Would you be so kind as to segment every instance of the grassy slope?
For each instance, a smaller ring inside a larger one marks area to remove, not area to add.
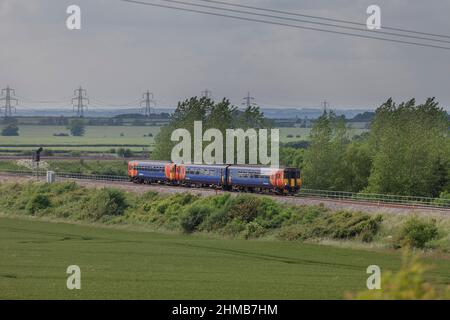
[[[381,265],[382,270],[399,268],[399,254],[363,251],[287,242],[231,240],[215,239],[202,236],[188,236],[110,229],[95,227],[7,218],[1,217],[0,225],[0,298],[62,299],[67,298],[88,298],[209,299],[319,299],[342,298],[345,291],[358,291],[365,288],[367,266],[373,264]],[[82,290],[69,291],[66,287],[66,267],[73,264],[80,265],[82,274]],[[434,260],[435,269],[428,274],[438,283],[450,283],[450,268],[447,260]]]

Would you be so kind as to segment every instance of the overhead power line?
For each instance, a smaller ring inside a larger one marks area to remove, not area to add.
[[[135,99],[135,100],[122,103],[115,103],[107,102],[102,100],[91,98],[91,102],[92,101],[97,105],[101,107],[123,107],[130,106],[134,108],[134,105],[140,102],[140,99]]]
[[[385,41],[395,43],[412,45],[439,49],[450,50],[450,47],[448,47],[432,44],[417,42],[394,39],[347,32],[305,26],[281,22],[259,19],[220,13],[195,9],[191,9],[174,5],[169,5],[159,4],[135,0],[120,0],[124,2],[163,8],[195,13],[230,18],[245,21],[247,21],[282,26],[299,29],[323,32],[348,36],[369,39]],[[216,7],[216,10],[223,10],[223,8]],[[173,0],[160,0],[163,1],[175,1]],[[194,5],[192,4],[186,4],[187,5]],[[279,19],[283,19],[281,16]],[[433,41],[430,38],[429,41]]]
[[[335,22],[361,26],[366,27],[366,24],[360,22],[331,18],[302,14],[298,13],[272,9],[253,6],[231,3],[223,1],[213,0],[196,0],[200,1],[219,4],[233,7],[237,7],[256,10],[267,12],[277,13],[286,15],[303,17]],[[419,31],[415,30],[411,30],[389,26],[384,26],[383,24],[383,29],[410,33],[415,34],[426,35],[436,37],[440,37],[450,39],[450,35],[445,35]]]
[[[446,40],[435,39],[419,36],[410,35],[392,32],[387,32],[378,30],[376,31],[367,29],[366,25],[362,28],[347,26],[338,25],[330,23],[320,22],[307,20],[303,19],[284,17],[270,14],[266,14],[248,11],[231,9],[224,8],[215,6],[198,4],[194,3],[176,0],[159,0],[161,1],[196,7],[199,7],[208,9],[224,11],[241,14],[245,14],[249,15],[283,20],[318,25],[328,27],[336,28],[374,34],[373,33],[386,35],[391,36],[399,37],[422,40],[435,42],[446,43],[450,43],[450,41]],[[214,2],[215,1],[200,0],[196,1]],[[238,8],[243,6],[236,5]],[[230,4],[229,5],[235,6]]]

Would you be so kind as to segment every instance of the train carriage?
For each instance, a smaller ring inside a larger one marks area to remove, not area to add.
[[[283,169],[269,168],[246,166],[230,166],[228,169],[228,179],[227,184],[233,189],[254,191],[253,190],[281,189],[283,188]]]
[[[207,186],[223,187],[227,178],[227,165],[203,165],[187,164],[185,165],[177,165],[178,179],[182,185]]]
[[[161,182],[174,181],[176,172],[175,165],[169,162],[150,161],[146,162],[132,161],[128,163],[128,174],[131,180],[136,183],[154,183]]]

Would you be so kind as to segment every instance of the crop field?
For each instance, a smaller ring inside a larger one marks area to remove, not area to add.
[[[15,149],[26,150],[33,149],[34,146],[41,145],[49,146],[49,149],[56,150],[66,149],[75,150],[92,150],[92,148],[97,148],[105,151],[117,146],[130,146],[142,150],[142,147],[149,147],[154,144],[154,138],[159,131],[160,127],[141,126],[143,127],[133,126],[86,126],[86,133],[83,137],[66,136],[58,137],[53,134],[68,133],[68,130],[63,126],[21,125],[19,131],[20,135],[16,137],[12,137],[0,136],[0,149]],[[152,137],[148,136],[151,133]]]
[[[399,253],[384,253],[269,240],[227,240],[203,236],[189,236],[90,226],[0,217],[0,299],[220,299],[342,299],[345,293],[364,290],[367,278],[366,267],[376,263],[383,270],[397,270],[400,264]],[[438,283],[448,283],[450,272],[448,261],[432,260],[434,267],[428,274],[432,281]],[[78,265],[81,270],[81,290],[67,290],[66,285],[67,275],[66,270],[69,265]]]
[[[62,126],[22,125],[19,127],[20,136],[14,137],[0,136],[0,148],[5,149],[20,148],[24,150],[30,149],[37,145],[46,145],[51,146],[55,150],[70,147],[70,149],[77,148],[88,148],[92,147],[105,148],[118,145],[127,146],[149,146],[154,143],[154,139],[161,127],[149,126],[86,126],[86,133],[83,137],[65,136],[55,136],[53,134],[68,133],[67,127]],[[280,138],[282,142],[287,142],[303,140],[309,140],[310,128],[280,128]],[[350,136],[363,133],[366,129],[349,129]],[[154,135],[149,137],[149,134]]]
[[[302,141],[306,141],[310,140],[310,135],[311,129],[309,128],[280,128],[280,141],[285,143],[288,142]],[[350,128],[349,127],[348,132],[350,138],[356,135],[359,135],[363,133],[368,131],[367,129],[355,128]]]

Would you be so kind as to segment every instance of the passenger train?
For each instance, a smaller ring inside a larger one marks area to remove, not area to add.
[[[175,164],[170,162],[158,161],[130,161],[128,164],[128,174],[130,181],[140,184],[150,184],[154,183],[183,186],[188,187],[205,187],[230,191],[261,192],[261,193],[292,194],[297,193],[301,187],[302,181],[299,168],[270,168],[258,166],[236,165],[215,165]]]

